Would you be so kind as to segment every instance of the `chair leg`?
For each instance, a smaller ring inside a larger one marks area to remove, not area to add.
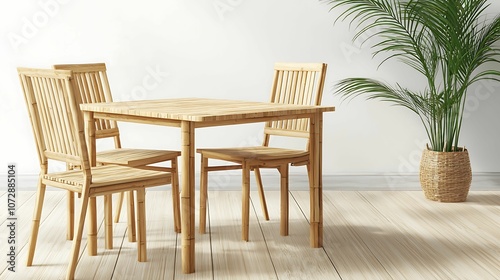
[[[115,211],[115,215],[114,222],[117,223],[119,222],[122,206],[124,198],[124,193],[122,192],[119,193],[118,203]]]
[[[71,240],[73,239],[74,231],[74,211],[75,203],[74,192],[70,191],[67,191],[67,229],[66,238],[67,240]]]
[[[281,215],[280,220],[280,234],[283,236],[287,236],[289,233],[289,195],[288,168],[289,170],[288,163],[284,165],[280,166],[280,173],[281,179],[280,177],[281,191],[280,189],[281,197],[280,199],[281,203],[281,207],[280,211]]]
[[[249,237],[249,216],[250,204],[249,206],[250,198],[250,168],[247,162],[243,162],[242,167],[242,240],[248,241]]]
[[[177,159],[173,159],[171,162],[171,166],[173,171],[171,172],[172,188],[173,211],[174,217],[174,228],[175,232],[180,233],[181,231],[180,203],[179,184],[178,172]]]
[[[146,239],[146,224],[145,201],[145,192],[144,188],[142,188],[137,190],[137,216],[138,238],[137,244],[138,252],[138,262],[147,262]]]
[[[308,164],[306,165],[308,178],[309,184],[309,188],[311,188],[313,186],[311,172],[310,165]]]
[[[201,164],[200,187],[200,214],[199,229],[199,233],[203,235],[206,231],[207,206],[207,200],[208,192],[207,188],[208,180],[208,173],[207,169],[208,165],[208,159],[206,158],[202,155],[201,158]]]
[[[97,216],[96,197],[90,197],[88,200],[88,209],[89,207],[88,214],[88,218],[89,222],[88,229],[88,255],[92,256],[96,256],[97,254]],[[80,222],[82,224],[84,223],[81,219]],[[84,204],[84,202],[82,199],[82,204]]]
[[[135,218],[134,195],[133,191],[127,191],[128,209],[127,208],[128,218],[128,238],[129,242],[136,242],[136,231]]]
[[[73,240],[74,230],[74,192],[70,191],[67,191],[67,230],[66,239],[68,240]],[[75,168],[76,167],[71,164],[67,163],[66,165],[66,169],[69,170],[74,170]]]
[[[80,253],[79,254],[83,231],[84,225],[88,207],[92,208],[95,204],[95,197],[89,199],[89,195],[88,192],[82,195],[81,207],[80,212],[78,218],[78,223],[75,237],[73,238],[73,242],[70,260],[67,272],[66,279],[69,280],[73,280],[76,269],[76,267]],[[90,217],[93,215],[89,215],[89,219]],[[94,204],[92,207],[92,203]]]
[[[264,191],[263,186],[262,180],[259,168],[254,168],[254,172],[256,177],[256,181],[258,189],[261,205],[262,210],[265,220],[269,220],[269,215],[268,213],[266,200]]]
[[[104,203],[105,225],[105,248],[108,249],[113,249],[113,233],[112,212],[112,196],[113,195],[109,194],[108,195],[104,195]]]
[[[28,254],[27,261],[27,266],[32,266],[37,240],[43,204],[46,187],[45,185],[41,183],[41,179],[39,179],[37,190],[37,193],[35,205],[35,210],[33,215],[32,226],[31,237],[30,237]]]

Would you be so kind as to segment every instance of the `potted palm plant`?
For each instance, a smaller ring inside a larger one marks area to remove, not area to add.
[[[379,38],[371,46],[374,55],[387,55],[381,63],[394,58],[411,67],[428,82],[417,91],[406,88],[400,84],[392,85],[369,78],[347,78],[338,82],[336,93],[341,95],[343,99],[361,96],[390,102],[407,108],[418,115],[427,134],[429,143],[424,149],[420,167],[420,178],[422,189],[428,199],[445,202],[456,202],[465,201],[468,193],[472,177],[468,151],[459,145],[459,140],[467,93],[470,86],[478,81],[488,79],[499,81],[500,72],[492,67],[498,67],[500,48],[494,44],[500,39],[500,16],[488,17],[486,10],[490,4],[485,0],[328,0],[328,5],[334,10],[344,8],[338,15],[337,20],[348,20],[355,25],[357,30],[354,40],[368,34],[365,38]]]

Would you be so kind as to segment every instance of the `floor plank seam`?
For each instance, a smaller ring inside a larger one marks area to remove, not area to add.
[[[112,280],[115,274],[118,263],[121,256],[124,243],[129,229],[128,230],[128,226],[127,229],[126,229],[121,237],[121,240],[120,245],[118,250],[116,259],[114,263],[114,264],[110,278],[110,280]]]
[[[174,280],[177,270],[177,262],[178,250],[174,250],[174,263],[173,267],[172,280]],[[180,235],[181,234],[176,234],[175,237],[175,244],[177,248],[179,247],[178,245],[180,241],[179,237]]]
[[[268,241],[265,235],[264,231],[262,227],[262,223],[260,218],[255,209],[255,207],[254,202],[252,198],[250,198],[250,202],[252,206],[253,212],[255,213],[259,228],[261,233],[263,237],[264,244],[265,244],[267,252],[270,258],[272,266],[273,267],[276,278],[277,279],[279,279],[278,273],[276,267],[276,266],[272,258],[272,255],[270,251]]]
[[[212,231],[210,215],[210,200],[208,195],[206,202],[207,216],[206,223],[208,227],[209,240],[210,248],[210,259],[211,269],[212,279],[215,279],[215,275],[214,268],[215,270],[214,264],[213,245],[212,235]]]
[[[42,226],[46,221],[46,220],[54,210],[63,198],[61,196],[61,200],[55,204],[55,207],[48,213],[42,211],[42,220],[40,223],[40,228],[41,230]],[[18,247],[17,256],[18,257],[23,249],[25,249],[28,245],[29,247],[29,240],[28,242],[24,242],[21,244],[23,245]],[[31,231],[33,218],[31,215],[30,220],[31,218],[29,225]],[[30,197],[25,200],[28,201],[33,196],[30,196]],[[16,211],[18,212],[19,211],[19,207]],[[37,244],[39,241],[40,240],[37,240]],[[44,198],[44,202],[45,204],[45,200]],[[26,203],[25,201],[23,204]],[[37,193],[33,194],[34,195]]]
[[[292,190],[291,192],[290,190],[289,193],[292,198],[299,207],[300,210],[302,214],[306,220],[309,225],[310,223],[310,221],[308,216],[304,210],[300,207],[300,205],[297,200],[293,194]]]
[[[295,196],[294,196],[292,191],[289,191],[289,195],[290,195],[292,199],[298,207],[303,216],[306,220],[309,225],[310,225],[310,221],[305,212],[300,205]],[[329,261],[335,270],[340,279],[343,279],[340,273],[331,256],[330,256],[325,248],[325,246],[321,246],[323,247],[321,248],[327,257]]]
[[[340,279],[343,279],[341,274],[334,262],[332,258],[328,253],[325,248],[325,246],[322,246],[321,249],[325,254],[328,259],[328,260],[332,265]],[[289,191],[291,197],[295,203],[299,207],[300,211],[306,220],[308,224],[311,224],[307,215],[302,207],[300,207],[300,204],[295,196],[292,191]]]

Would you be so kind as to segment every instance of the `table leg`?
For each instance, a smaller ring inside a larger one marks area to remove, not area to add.
[[[311,176],[310,181],[312,183],[310,186],[310,246],[315,248],[322,247],[323,239],[323,211],[322,202],[323,204],[322,195],[322,113],[317,113],[310,117],[310,166],[311,170],[310,175]]]
[[[88,241],[87,239],[88,247],[88,253],[91,257],[97,255],[97,228],[96,199],[97,198],[93,197],[88,200],[89,205],[88,212],[87,212],[89,224],[88,225]],[[85,130],[88,153],[88,159],[91,167],[96,167],[96,149],[95,126],[94,112],[88,112],[84,111]],[[79,220],[79,223],[83,223],[83,221]]]
[[[181,243],[182,253],[182,269],[183,273],[193,273],[195,270],[195,192],[195,176],[194,172],[195,162],[195,139],[194,122],[184,121],[181,124],[181,142],[182,148],[181,152],[182,164],[182,176],[181,180],[182,184],[181,197],[181,209],[182,213],[181,217],[182,227],[181,233],[182,237]]]
[[[95,127],[95,121],[94,114],[95,113],[91,112],[84,111],[85,131],[87,146],[89,158],[89,162],[91,167],[95,167],[96,165],[96,148]]]

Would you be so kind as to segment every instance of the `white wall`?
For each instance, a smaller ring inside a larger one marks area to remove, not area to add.
[[[271,84],[273,62],[325,62],[329,65],[323,104],[337,106],[337,112],[325,114],[324,137],[324,174],[393,174],[417,172],[421,150],[426,142],[423,130],[416,117],[402,109],[378,102],[358,99],[348,103],[339,103],[339,99],[333,96],[333,86],[339,79],[352,76],[374,77],[415,87],[421,86],[421,81],[412,72],[395,62],[377,68],[381,58],[372,59],[370,49],[351,40],[354,31],[350,30],[347,23],[333,24],[337,12],[330,12],[327,5],[316,0],[153,0],[131,1],[32,0],[28,1],[3,1],[0,5],[0,113],[1,119],[0,170],[10,162],[16,163],[20,174],[38,174],[38,165],[31,129],[16,72],[17,66],[46,67],[59,63],[106,62],[115,100],[149,99],[193,96],[267,101]],[[464,121],[462,143],[469,148],[474,172],[500,172],[500,151],[496,144],[500,137],[498,84],[477,85],[471,90],[467,117]],[[122,123],[123,145],[175,149],[179,149],[179,135],[177,129]],[[199,146],[259,144],[260,125],[200,129],[196,139]],[[500,4],[494,1],[491,12],[500,13]],[[144,84],[145,80],[155,83]]]

